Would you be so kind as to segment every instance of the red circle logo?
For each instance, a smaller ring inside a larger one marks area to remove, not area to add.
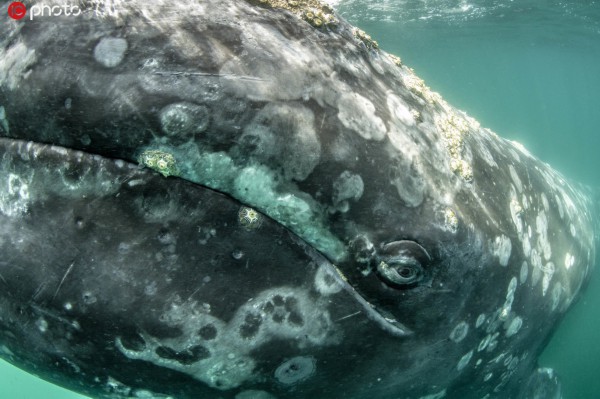
[[[19,2],[12,2],[8,7],[8,15],[13,19],[18,20],[22,19],[25,15],[27,10],[26,11],[26,7],[23,3]]]

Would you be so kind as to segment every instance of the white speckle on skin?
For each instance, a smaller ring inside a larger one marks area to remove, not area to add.
[[[453,342],[458,343],[462,341],[466,336],[468,334],[469,326],[465,321],[461,322],[454,328],[450,334],[450,338]]]
[[[127,41],[123,38],[105,37],[100,40],[100,42],[94,47],[94,57],[97,62],[108,68],[115,67],[121,63],[128,47]]]
[[[46,320],[44,318],[40,318],[36,321],[36,325],[41,333],[45,333],[46,332],[48,328],[48,324]]]

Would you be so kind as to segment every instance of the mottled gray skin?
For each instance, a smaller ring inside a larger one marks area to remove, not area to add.
[[[338,17],[338,24],[316,28],[297,13],[238,0],[190,2],[84,2],[82,16],[15,21],[2,20],[0,31],[0,283],[0,354],[7,360],[46,379],[94,397],[251,398],[560,398],[558,379],[550,370],[537,369],[537,356],[590,275],[595,249],[590,199],[517,144],[498,137],[432,92],[413,74]],[[248,214],[244,204],[268,216]],[[138,161],[156,171],[134,167]]]

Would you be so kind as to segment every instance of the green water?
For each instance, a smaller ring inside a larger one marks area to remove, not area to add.
[[[600,155],[600,3],[591,1],[508,1],[480,0],[476,1],[378,0],[362,1],[342,0],[338,7],[349,20],[371,34],[384,50],[397,54],[434,90],[440,92],[447,101],[465,111],[502,136],[521,142],[532,152],[574,180],[600,188]],[[597,341],[600,324],[600,273],[596,273],[584,295],[567,316],[540,360],[541,365],[554,368],[562,377],[564,399],[590,399],[600,397],[600,345]],[[0,398],[23,399],[68,399],[85,398],[44,382],[0,361]]]

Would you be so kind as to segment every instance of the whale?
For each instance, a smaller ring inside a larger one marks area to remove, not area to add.
[[[533,156],[519,143],[502,138],[444,100],[396,56],[384,52],[367,33],[350,25],[328,5],[317,0],[78,1],[76,16],[51,12],[59,1],[43,0],[26,5],[48,13],[16,20],[3,13],[0,38],[0,357],[29,373],[92,398],[250,399],[361,398],[387,399],[496,398],[560,398],[560,378],[552,369],[538,366],[538,358],[559,323],[586,286],[597,254],[598,220],[592,193]]]

